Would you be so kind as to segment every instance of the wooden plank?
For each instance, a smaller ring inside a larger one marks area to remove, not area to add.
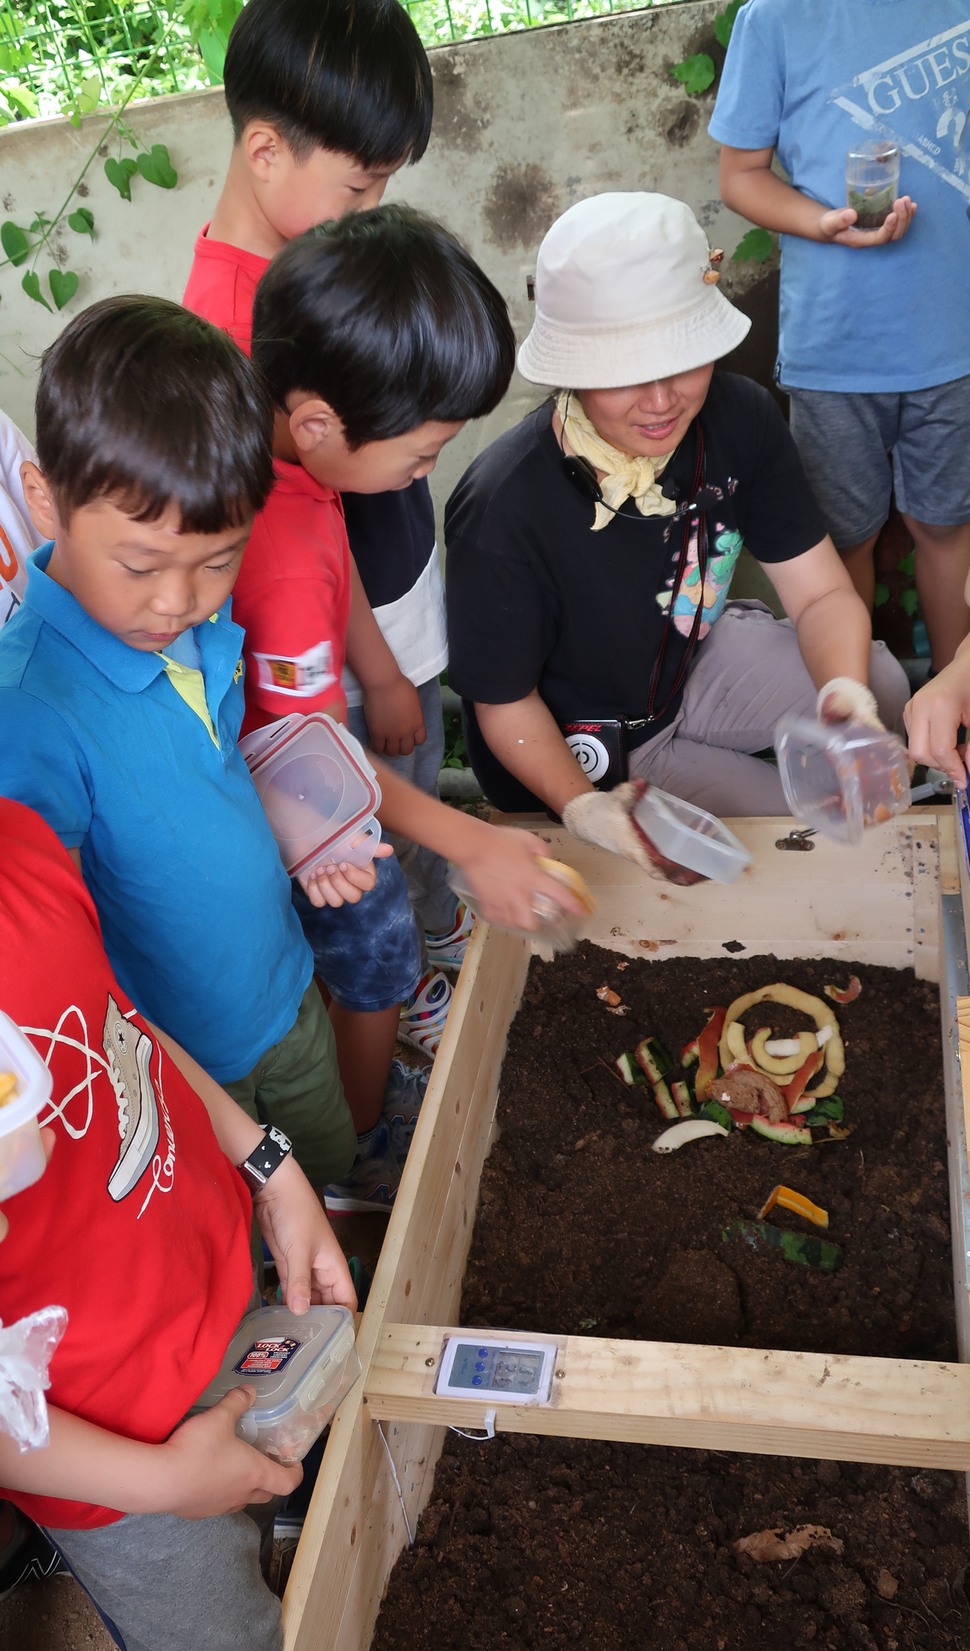
[[[479,925],[460,976],[357,1337],[358,1354],[366,1371],[387,1316],[417,1322],[448,1322],[457,1314],[482,1165],[491,1140],[502,1055],[508,1028],[521,994],[530,956],[526,942]],[[347,1399],[333,1428],[284,1599],[285,1651],[361,1651],[368,1645],[388,1572],[407,1536],[392,1468],[358,1389]],[[442,1440],[440,1428],[427,1425],[388,1428],[389,1445],[412,1525],[426,1502]]]
[[[965,1470],[970,1469],[970,1369],[967,1365],[566,1336],[561,1339],[551,1402],[544,1406],[495,1404],[494,1428],[498,1431]],[[484,1428],[487,1401],[436,1397],[433,1386],[447,1328],[386,1324],[365,1382],[365,1402],[374,1418],[437,1421],[440,1425]],[[492,1330],[488,1333],[517,1340],[556,1342],[558,1338]]]
[[[935,890],[938,877],[934,810],[915,810],[867,834],[861,844],[849,848],[817,837],[810,852],[783,851],[774,846],[792,830],[791,819],[744,819],[725,822],[753,853],[753,864],[731,885],[707,883],[684,889],[649,879],[632,863],[574,839],[560,827],[542,830],[552,852],[576,867],[591,885],[598,905],[579,935],[626,955],[724,957],[726,945],[739,943],[749,955],[856,960],[895,967],[918,966],[919,974],[937,978],[938,926],[935,920]],[[914,842],[918,840],[927,893],[914,917]]]

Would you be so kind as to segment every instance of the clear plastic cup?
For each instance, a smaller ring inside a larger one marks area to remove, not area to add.
[[[707,879],[725,883],[734,881],[751,861],[750,853],[719,819],[702,809],[652,786],[648,787],[633,808],[633,818],[642,833],[673,870],[687,874],[679,878],[667,872],[669,880],[686,884]]]
[[[0,1203],[37,1181],[44,1172],[46,1161],[37,1117],[50,1100],[52,1081],[48,1068],[16,1024],[4,1013],[0,1012],[0,1078],[13,1080],[12,1085],[5,1081],[2,1088],[10,1093],[0,1105]]]
[[[856,211],[857,219],[854,227],[863,231],[873,231],[882,227],[898,196],[900,167],[900,152],[898,146],[889,139],[872,139],[863,141],[849,149],[846,156],[846,203]]]
[[[288,872],[305,886],[313,870],[324,861],[345,861],[360,867],[370,865],[382,836],[375,814],[382,798],[375,773],[357,739],[323,713],[293,715],[246,735],[240,744]]]
[[[775,749],[786,800],[793,816],[834,840],[847,843],[860,842],[864,831],[894,817],[910,805],[909,767],[903,742],[889,732],[854,723],[827,724],[804,718],[783,718],[776,730]]]

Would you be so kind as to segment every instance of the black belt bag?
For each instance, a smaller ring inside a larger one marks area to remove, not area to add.
[[[630,751],[643,742],[647,719],[614,719],[593,718],[572,720],[558,724],[567,743],[584,774],[597,789],[610,790],[628,778],[628,756]]]

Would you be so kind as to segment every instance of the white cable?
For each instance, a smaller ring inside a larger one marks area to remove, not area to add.
[[[410,1523],[403,1493],[393,1457],[381,1421],[376,1422],[388,1460],[401,1505],[402,1513],[407,1533],[409,1547],[414,1546],[414,1535]]]
[[[474,1432],[453,1426],[448,1429],[457,1435],[475,1442],[486,1442],[495,1439],[495,1424],[496,1412],[494,1408],[486,1409],[484,1420],[484,1432]]]

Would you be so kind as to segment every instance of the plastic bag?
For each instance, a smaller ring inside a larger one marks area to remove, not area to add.
[[[0,1430],[14,1439],[22,1451],[47,1445],[49,1441],[49,1423],[44,1393],[50,1385],[48,1371],[50,1360],[67,1327],[68,1317],[66,1309],[51,1305],[6,1327],[0,1323]]]

